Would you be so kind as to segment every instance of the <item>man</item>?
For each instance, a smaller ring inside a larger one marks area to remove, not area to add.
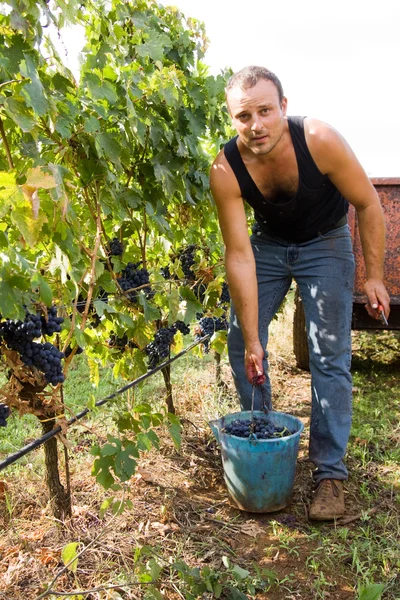
[[[242,409],[249,410],[251,403],[252,385],[257,384],[256,407],[271,404],[271,393],[267,370],[268,326],[295,278],[299,287],[305,311],[309,345],[312,399],[309,454],[316,467],[314,474],[316,489],[309,515],[312,520],[327,520],[344,515],[343,481],[348,477],[343,461],[351,427],[352,382],[350,373],[352,296],[354,273],[354,260],[346,215],[349,202],[354,205],[357,213],[367,275],[365,291],[368,298],[367,311],[373,317],[379,319],[379,309],[389,316],[389,298],[383,283],[384,237],[384,221],[377,193],[346,141],[331,126],[312,118],[286,117],[287,105],[279,78],[265,68],[251,66],[232,75],[226,90],[228,108],[237,134],[216,157],[211,170],[211,190],[216,203],[225,247],[226,272],[233,304],[228,339],[229,358]],[[243,199],[254,209],[255,220],[250,241]]]

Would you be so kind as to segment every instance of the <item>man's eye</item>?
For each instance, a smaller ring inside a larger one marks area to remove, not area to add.
[[[269,109],[267,108],[265,108],[261,110],[262,115],[263,114],[267,114],[269,111]]]

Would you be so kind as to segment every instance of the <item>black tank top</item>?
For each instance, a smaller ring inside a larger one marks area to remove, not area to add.
[[[284,196],[271,201],[262,194],[251,177],[243,161],[237,146],[237,136],[229,141],[224,147],[225,156],[238,181],[242,196],[254,210],[255,219],[263,230],[267,233],[289,241],[300,243],[314,238],[321,232],[325,232],[334,227],[346,214],[348,210],[348,202],[340,193],[327,176],[320,172],[313,159],[307,145],[304,130],[304,117],[288,117],[289,129],[297,160],[299,176],[299,185],[296,195],[290,198]]]

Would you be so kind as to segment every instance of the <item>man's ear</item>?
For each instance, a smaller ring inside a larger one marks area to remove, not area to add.
[[[281,104],[281,109],[284,117],[285,115],[286,117],[287,107],[287,98],[285,97],[283,97]]]

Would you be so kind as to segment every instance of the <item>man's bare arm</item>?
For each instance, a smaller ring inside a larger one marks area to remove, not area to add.
[[[264,357],[264,351],[260,343],[258,329],[258,289],[254,256],[249,239],[247,222],[243,202],[238,184],[235,177],[222,152],[221,152],[212,165],[210,178],[211,190],[217,207],[220,226],[225,246],[225,263],[230,292],[240,324],[245,343],[245,363],[248,380],[252,382],[254,377],[258,378],[258,384],[264,381],[262,361]]]
[[[383,282],[384,273],[385,227],[382,209],[377,192],[350,147],[341,135],[331,127],[319,121],[307,118],[305,127],[306,137],[312,156],[321,172],[327,175],[340,192],[356,208],[367,277],[364,287],[368,300],[367,311],[375,318],[379,318],[378,306],[383,306],[386,317],[390,314],[389,298]]]

